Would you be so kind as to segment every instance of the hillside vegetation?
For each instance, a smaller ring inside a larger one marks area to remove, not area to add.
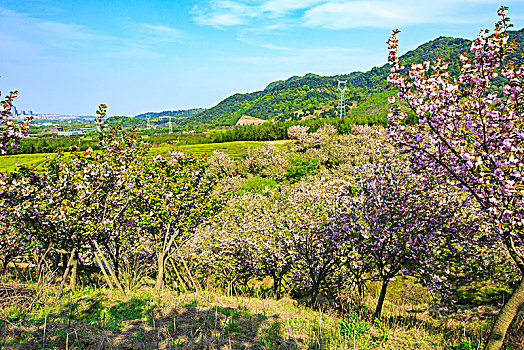
[[[386,80],[390,65],[386,64],[380,67],[376,67],[366,72],[355,72],[333,76],[322,76],[310,73],[303,76],[294,76],[286,80],[281,80],[270,83],[264,90],[250,93],[237,93],[225,99],[213,107],[185,121],[217,125],[235,125],[239,118],[244,115],[267,120],[294,120],[302,118],[316,118],[336,115],[337,102],[339,94],[337,87],[337,80],[347,80],[346,102],[348,106],[357,106],[348,113],[359,116],[373,115],[375,119],[386,120],[387,108],[387,98],[389,86]],[[449,37],[440,37],[418,47],[414,50],[409,51],[400,57],[405,63],[409,64],[435,58],[440,55],[444,61],[450,62],[450,71],[454,74],[458,74],[459,60],[459,55],[470,51],[471,41],[466,39]],[[510,39],[522,45],[508,58],[514,60],[520,60],[523,52],[522,47],[524,40],[524,29],[510,32]]]

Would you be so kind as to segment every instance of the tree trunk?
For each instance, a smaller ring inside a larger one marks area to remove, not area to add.
[[[72,263],[72,272],[70,278],[70,286],[69,284],[70,290],[74,291],[76,288],[77,281],[78,267],[78,261],[77,256],[75,256]]]
[[[189,287],[187,283],[182,277],[178,271],[177,267],[176,266],[172,260],[170,260],[171,265],[173,270],[174,271],[179,282],[179,285],[183,288],[184,292],[187,292]]]
[[[102,261],[105,265],[119,290],[123,293],[125,293],[123,288],[115,274],[114,271],[109,264],[98,244],[96,241],[93,241],[94,244]]]
[[[102,272],[107,284],[109,288],[113,289],[114,288],[113,284],[111,280],[107,274],[106,270],[97,253],[98,252],[94,252],[94,256],[99,267]]]
[[[274,297],[276,300],[280,299],[280,285],[281,279],[274,274],[273,275],[273,291]]]
[[[60,254],[59,253],[55,253],[55,258],[53,268],[53,273],[57,271],[58,269],[59,264],[59,260]]]
[[[158,293],[159,292],[164,288],[164,284],[165,264],[165,260],[166,254],[167,253],[163,252],[158,254],[158,269],[156,281],[154,289],[154,292]]]
[[[62,254],[62,272],[65,272],[66,269],[68,264],[68,257],[66,253],[62,253],[61,256]]]
[[[311,303],[311,307],[315,307],[316,305],[318,296],[320,292],[319,290],[320,288],[320,280],[315,282],[314,283],[312,287]]]
[[[373,320],[380,318],[386,294],[389,281],[389,279],[386,279],[382,281],[382,285],[380,294],[376,308],[376,309],[373,315]]]
[[[76,248],[74,248],[67,263],[62,279],[59,289],[57,299],[60,299],[66,279],[72,264],[74,257],[76,253]]]
[[[115,243],[116,249],[115,247],[115,251],[114,264],[116,277],[119,277],[120,263],[120,247],[119,245]]]
[[[84,265],[79,259],[78,262],[82,271],[84,272],[88,280],[88,284],[94,286],[95,284],[92,279],[90,275],[89,271],[86,265]]]
[[[501,310],[491,330],[491,332],[485,347],[485,350],[497,350],[501,348],[508,328],[515,317],[520,307],[524,305],[524,278],[517,287],[511,296]]]
[[[169,266],[167,266],[165,267],[173,284],[173,287],[180,293],[181,293],[181,289],[179,288],[178,284],[173,276],[173,275],[170,269],[169,270]]]
[[[183,258],[181,258],[182,262],[186,272],[187,273],[189,278],[192,283],[194,289],[198,292],[202,291],[202,289],[198,281],[193,278],[192,274]]]
[[[5,275],[7,270],[8,265],[11,259],[11,255],[7,254],[9,255],[6,255],[3,261],[2,274],[3,275]]]

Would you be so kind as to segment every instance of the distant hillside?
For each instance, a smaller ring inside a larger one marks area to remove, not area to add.
[[[387,80],[390,65],[376,67],[367,72],[355,72],[334,76],[321,76],[310,73],[302,77],[294,76],[286,80],[275,81],[269,84],[264,90],[251,93],[235,94],[225,99],[215,106],[187,120],[187,122],[220,125],[233,125],[244,115],[267,120],[288,120],[316,118],[336,115],[338,92],[336,88],[337,80],[348,80],[348,88],[346,97],[349,113],[358,116],[373,118],[385,118],[388,107],[386,102],[389,91]],[[401,56],[401,60],[408,64],[434,58],[441,56],[445,61],[449,62],[452,72],[457,73],[459,68],[459,55],[470,51],[471,41],[466,39],[447,37],[439,37]],[[521,44],[511,58],[515,60],[521,59],[524,40],[524,29],[510,32],[511,40]]]
[[[185,118],[189,117],[194,116],[206,110],[203,108],[192,108],[194,109],[178,110],[171,110],[159,112],[148,112],[144,113],[134,116],[134,118],[154,118],[170,116],[177,118]]]

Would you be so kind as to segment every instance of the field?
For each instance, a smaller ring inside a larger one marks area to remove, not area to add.
[[[166,153],[170,151],[178,149],[184,152],[188,152],[199,156],[210,155],[215,150],[219,150],[229,154],[234,159],[245,157],[249,147],[261,147],[266,142],[250,141],[238,141],[236,142],[199,144],[193,145],[182,145],[178,146],[170,145],[166,143],[153,146],[151,153]],[[38,154],[30,154],[14,155],[0,156],[0,172],[8,172],[13,171],[18,165],[25,165],[35,167],[39,169],[42,167],[47,157],[53,156],[53,153],[40,153]],[[270,141],[269,143],[279,145],[276,147],[284,147],[285,142],[279,141]]]
[[[42,153],[38,154],[34,154],[12,155],[0,156],[0,172],[9,172],[14,170],[17,166],[22,165],[33,166],[31,167],[41,168],[45,161],[47,157],[53,156],[53,153]]]

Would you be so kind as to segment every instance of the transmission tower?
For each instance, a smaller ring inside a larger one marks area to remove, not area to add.
[[[171,116],[169,116],[169,134],[172,134],[173,132],[172,125]]]
[[[148,130],[151,129],[150,121],[150,117],[148,117],[147,120],[147,128]]]
[[[346,117],[345,100],[345,92],[347,88],[347,81],[344,81],[338,80],[338,85],[337,89],[340,91],[339,110],[339,117],[344,118],[342,117]]]

